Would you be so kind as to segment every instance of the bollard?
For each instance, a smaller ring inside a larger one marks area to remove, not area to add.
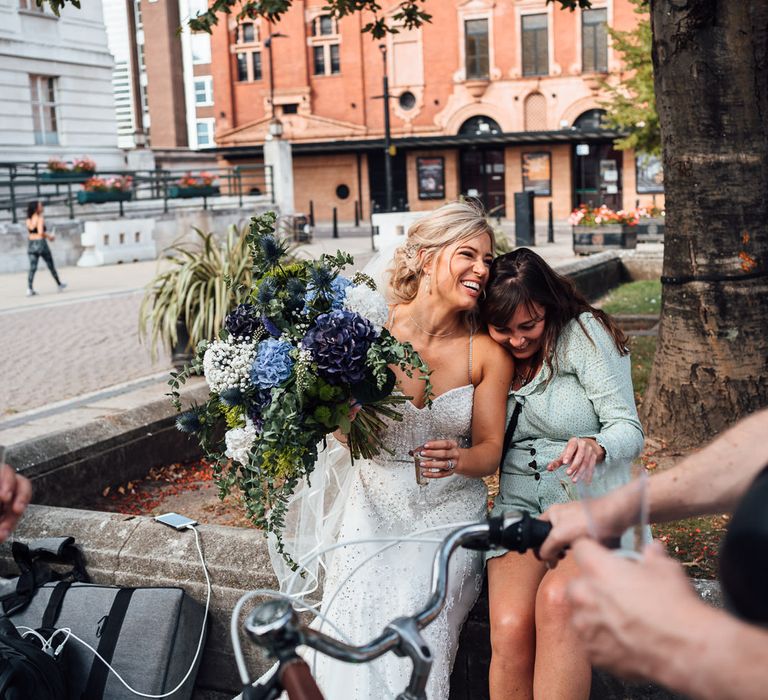
[[[355,199],[354,206],[354,224],[356,228],[360,225],[359,202]]]
[[[333,206],[332,215],[332,229],[333,231],[332,238],[339,238],[338,229],[337,212],[337,208]]]
[[[314,209],[312,200],[310,200],[309,205],[309,223],[312,228],[316,227],[315,226]]]
[[[548,204],[548,218],[547,241],[549,243],[554,243],[554,237],[553,214],[553,205],[551,201]]]

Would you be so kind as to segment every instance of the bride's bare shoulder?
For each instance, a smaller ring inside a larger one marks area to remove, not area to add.
[[[512,356],[503,348],[490,337],[486,331],[482,331],[477,333],[474,337],[475,355],[484,369],[498,369],[499,372],[511,374],[514,368],[514,362]]]

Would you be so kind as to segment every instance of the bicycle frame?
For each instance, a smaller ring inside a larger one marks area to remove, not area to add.
[[[359,646],[349,645],[321,632],[302,625],[290,602],[285,600],[269,600],[257,606],[249,615],[244,624],[248,636],[278,660],[278,669],[264,686],[246,686],[242,696],[248,700],[268,700],[279,696],[281,667],[287,664],[294,664],[298,657],[296,650],[299,646],[308,646],[323,654],[347,663],[367,663],[391,651],[411,659],[413,667],[407,688],[397,696],[397,700],[426,700],[425,690],[432,664],[432,654],[421,633],[424,628],[437,618],[444,606],[447,594],[449,561],[452,555],[459,547],[483,551],[495,549],[513,550],[522,553],[541,544],[549,532],[549,523],[533,519],[526,513],[511,512],[457,529],[446,537],[435,555],[433,564],[431,596],[424,608],[411,617],[399,617],[388,624],[380,635],[366,644]],[[307,698],[321,698],[320,694],[308,694]]]

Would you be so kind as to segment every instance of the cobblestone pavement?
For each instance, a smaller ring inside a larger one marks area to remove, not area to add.
[[[170,368],[170,359],[164,354],[155,363],[151,360],[148,348],[139,343],[137,318],[142,292],[129,293],[0,313],[0,333],[3,339],[3,375],[0,405],[0,418],[102,389],[117,384],[159,373]]]

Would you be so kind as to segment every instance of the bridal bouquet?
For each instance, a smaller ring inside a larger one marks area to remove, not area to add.
[[[416,369],[424,379],[427,400],[431,392],[428,368],[409,344],[397,341],[384,327],[388,313],[387,303],[368,276],[358,272],[351,279],[340,274],[353,260],[347,253],[324,254],[316,261],[289,259],[287,244],[274,236],[275,214],[268,213],[252,220],[247,240],[253,264],[252,289],[231,289],[249,299],[231,310],[217,340],[200,342],[193,362],[180,373],[171,373],[171,396],[180,411],[178,388],[192,374],[203,374],[210,389],[208,401],[178,416],[177,428],[196,435],[207,458],[212,461],[222,496],[239,486],[251,521],[277,536],[279,548],[286,507],[300,479],[310,476],[325,436],[338,430],[346,435],[352,458],[371,458],[385,448],[380,439],[385,426],[383,419],[403,420],[397,406],[408,398],[394,392],[396,377],[388,365],[396,365],[409,374]],[[349,418],[353,404],[363,404],[354,421]]]

